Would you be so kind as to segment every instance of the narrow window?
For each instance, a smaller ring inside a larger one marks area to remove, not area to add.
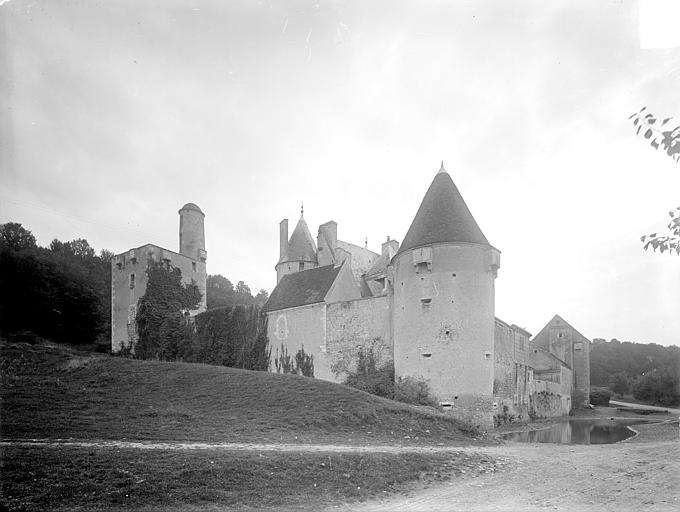
[[[134,289],[135,287],[135,274],[133,273],[130,274],[129,285],[130,289]]]
[[[299,271],[303,271],[304,269],[304,262],[299,262]]]
[[[197,271],[197,266],[196,262],[192,262],[192,271],[195,272]]]

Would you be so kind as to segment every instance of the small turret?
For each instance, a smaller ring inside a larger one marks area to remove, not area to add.
[[[179,253],[195,260],[205,262],[207,258],[207,253],[205,249],[205,240],[204,221],[205,215],[197,205],[193,203],[186,203],[178,212],[180,216],[179,237]]]
[[[308,227],[304,219],[304,210],[301,208],[301,216],[289,240],[286,240],[288,228],[287,219],[283,220],[280,225],[280,258],[275,268],[277,272],[277,284],[284,275],[318,267],[317,251],[316,246]]]

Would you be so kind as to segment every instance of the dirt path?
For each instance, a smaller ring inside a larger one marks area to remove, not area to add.
[[[507,445],[480,449],[494,456],[503,456],[507,462],[504,471],[494,474],[485,474],[472,478],[459,479],[423,489],[416,490],[409,495],[396,497],[383,501],[343,507],[332,507],[333,510],[372,511],[543,511],[547,510],[582,511],[661,511],[680,510],[680,444],[677,440],[646,442],[626,442],[610,445]]]
[[[667,407],[662,407],[639,404],[610,400],[610,406],[624,407],[633,409],[644,410],[649,410],[659,412],[667,412],[676,415],[680,415],[680,409],[671,408]]]
[[[354,511],[454,511],[561,510],[576,511],[627,510],[663,511],[680,509],[680,447],[677,424],[636,425],[642,435],[617,444],[607,445],[504,444],[499,446],[451,447],[394,446],[376,445],[363,446],[345,445],[167,442],[147,442],[96,440],[26,440],[2,441],[0,445],[43,446],[57,448],[61,446],[138,449],[143,450],[198,450],[360,453],[439,453],[474,452],[488,454],[501,462],[502,471],[494,473],[460,477],[426,487],[421,484],[413,485],[408,495],[395,496],[382,501],[334,505],[327,510]]]
[[[459,446],[417,446],[371,445],[309,444],[267,443],[214,443],[192,442],[171,442],[100,440],[42,439],[0,440],[0,446],[40,446],[56,448],[61,447],[104,448],[119,448],[149,450],[207,450],[275,452],[319,452],[342,453],[448,453],[484,451],[485,447]]]

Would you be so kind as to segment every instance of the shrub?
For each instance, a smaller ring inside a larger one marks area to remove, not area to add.
[[[379,367],[376,364],[376,358],[372,347],[367,350],[360,348],[357,353],[357,359],[355,371],[349,373],[344,383],[357,389],[382,397],[392,399],[394,398],[394,368],[392,360]]]
[[[603,388],[598,388],[592,387],[590,391],[590,403],[595,406],[609,406],[611,394],[610,390]]]
[[[297,352],[294,358],[289,355],[287,347],[282,343],[280,348],[277,351],[274,363],[277,373],[300,375],[307,377],[314,377],[314,368],[313,355],[307,354],[304,350],[304,344]]]
[[[304,350],[304,346],[303,344],[296,354],[295,359],[295,369],[294,373],[307,377],[314,377],[314,366],[313,355],[306,354]]]
[[[438,406],[437,402],[430,397],[429,386],[423,379],[412,377],[399,377],[394,385],[394,398],[395,400],[415,405],[419,405]]]

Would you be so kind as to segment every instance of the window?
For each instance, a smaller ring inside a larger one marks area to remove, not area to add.
[[[304,262],[299,262],[299,271],[303,271],[304,269]]]
[[[195,272],[197,271],[197,266],[196,262],[192,262],[192,271]]]
[[[134,273],[131,273],[129,279],[129,285],[130,289],[134,289],[135,287],[135,277],[136,277]]]

